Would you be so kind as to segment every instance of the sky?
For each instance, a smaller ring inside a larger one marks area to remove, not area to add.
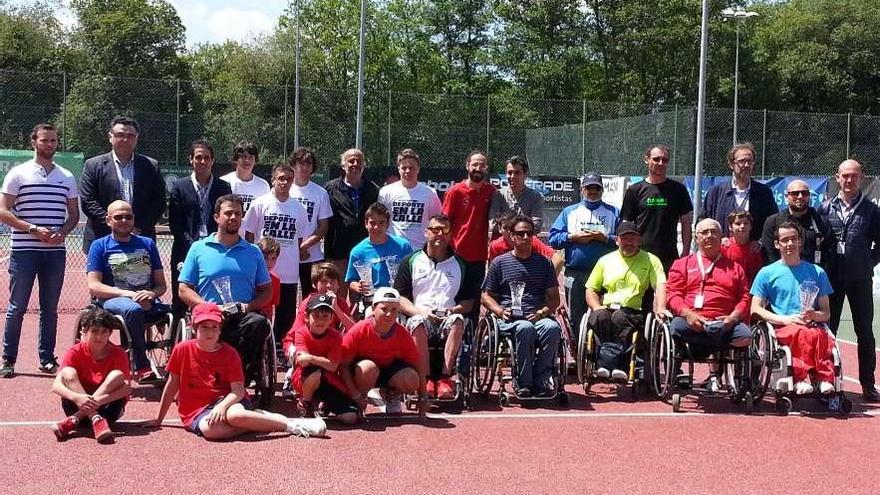
[[[174,6],[186,29],[187,47],[192,47],[201,43],[221,43],[227,40],[240,41],[248,41],[261,34],[271,32],[280,16],[288,4],[288,0],[165,0]],[[62,7],[58,12],[58,16],[64,24],[71,25],[74,21],[72,14],[63,7],[69,3],[61,0]],[[33,0],[11,0],[11,4],[23,5],[32,4]]]

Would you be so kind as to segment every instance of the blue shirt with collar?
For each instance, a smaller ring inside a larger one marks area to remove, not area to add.
[[[260,250],[254,245],[241,238],[238,243],[228,247],[217,241],[215,233],[194,243],[187,254],[178,281],[195,287],[201,298],[219,305],[225,303],[211,281],[227,275],[230,279],[233,302],[246,303],[254,299],[257,286],[268,284],[271,280],[267,266]]]

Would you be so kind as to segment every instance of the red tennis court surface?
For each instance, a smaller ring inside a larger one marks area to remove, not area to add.
[[[478,404],[478,411],[459,414],[434,414],[423,422],[411,415],[393,419],[371,414],[367,424],[349,430],[332,426],[326,439],[289,438],[282,435],[246,436],[234,442],[210,443],[183,430],[176,421],[159,431],[142,429],[136,422],[154,416],[160,391],[148,386],[136,388],[114,445],[103,446],[84,436],[57,443],[48,426],[61,417],[57,399],[50,393],[51,377],[36,373],[36,315],[27,315],[16,379],[0,381],[0,443],[3,447],[0,493],[44,494],[193,493],[515,493],[824,493],[877,493],[877,449],[880,444],[880,407],[860,402],[860,394],[849,394],[855,403],[852,415],[845,419],[824,413],[819,405],[807,401],[804,407],[816,413],[777,417],[768,401],[750,418],[726,400],[686,400],[683,413],[673,414],[669,405],[654,401],[631,402],[628,390],[599,389],[601,395],[584,398],[581,388],[571,385],[571,407],[499,408],[494,400]],[[58,354],[63,353],[71,339],[72,316],[63,315],[59,323]],[[856,369],[854,346],[842,344],[846,374],[852,377]],[[294,407],[279,400],[277,410],[291,415]],[[855,392],[857,384],[847,381],[847,388]],[[168,419],[177,419],[172,407]]]

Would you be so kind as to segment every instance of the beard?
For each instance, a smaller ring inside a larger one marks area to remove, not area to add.
[[[485,174],[481,171],[477,170],[472,170],[468,172],[468,177],[471,181],[476,182],[480,182],[485,178]]]
[[[227,234],[237,234],[239,231],[239,226],[232,226],[234,225],[230,223],[226,223],[225,230]]]

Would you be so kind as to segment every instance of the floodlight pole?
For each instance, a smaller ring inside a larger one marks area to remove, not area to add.
[[[300,66],[301,44],[300,18],[301,12],[300,0],[294,1],[296,16],[296,24],[295,31],[296,35],[295,50],[295,80],[294,103],[294,125],[293,146],[295,150],[299,147],[300,115]]]
[[[697,116],[696,143],[695,148],[694,193],[694,204],[693,221],[696,222],[700,215],[702,207],[702,191],[701,187],[702,177],[704,146],[705,116],[706,84],[706,75],[708,48],[709,0],[702,0],[702,7],[701,38],[700,51]],[[691,246],[684,246],[689,250]]]
[[[357,93],[356,139],[355,147],[362,150],[363,140],[363,106],[365,58],[365,28],[366,18],[367,0],[361,0],[359,38],[359,59],[358,70]]]
[[[745,11],[738,7],[736,9],[728,7],[721,12],[721,17],[725,19],[733,19],[736,24],[735,66],[734,77],[733,117],[733,144],[736,145],[738,141],[738,114],[739,60],[740,30],[740,21],[752,17],[757,16],[758,12]]]

